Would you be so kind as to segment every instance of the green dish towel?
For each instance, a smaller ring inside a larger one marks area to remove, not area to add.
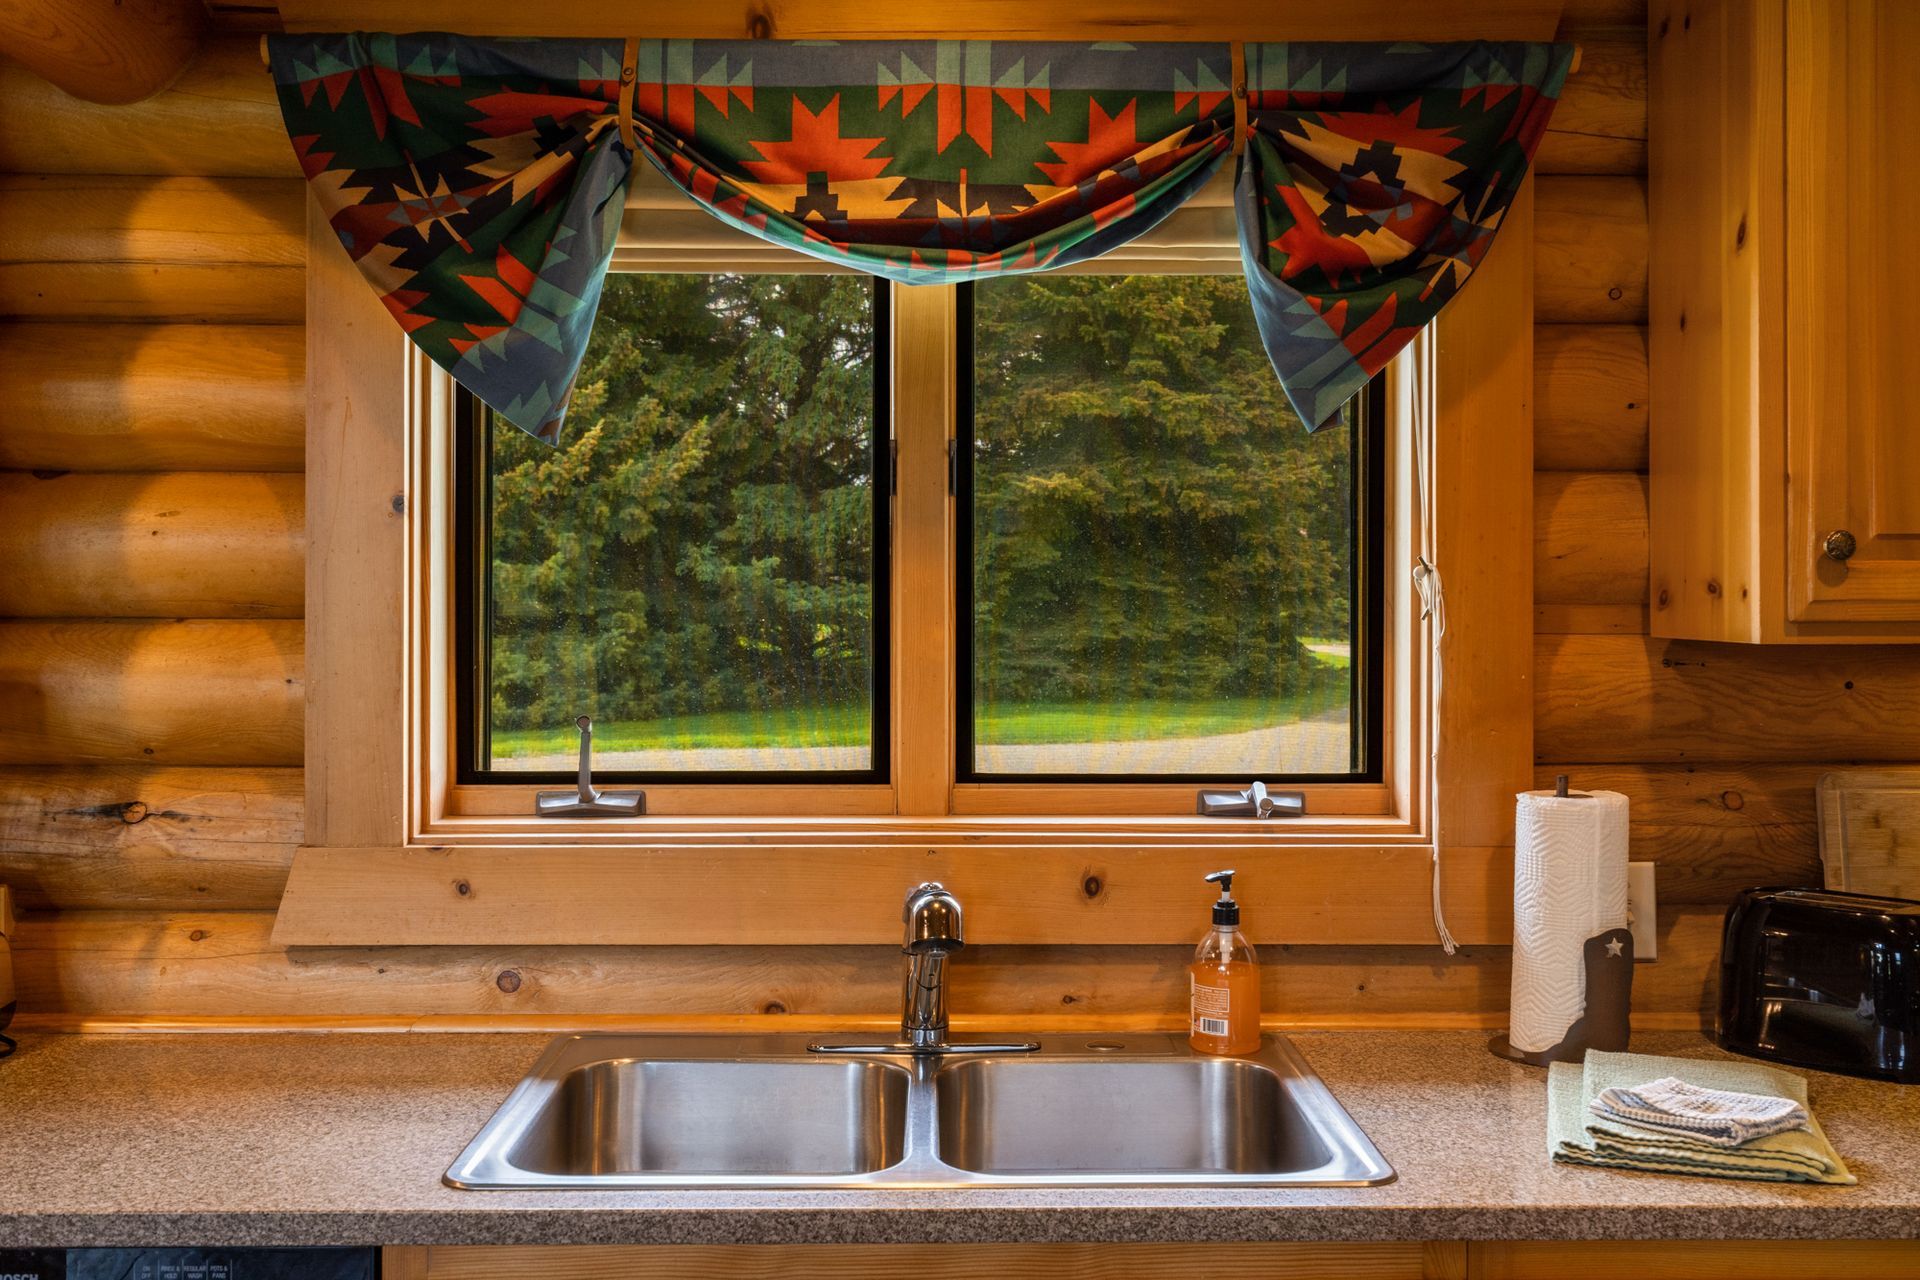
[[[1806,1082],[1802,1077],[1756,1064],[1589,1051],[1583,1065],[1554,1063],[1549,1070],[1549,1152],[1554,1161],[1656,1172],[1758,1180],[1853,1184],[1857,1182],[1809,1112],[1809,1128],[1771,1135],[1733,1148],[1719,1147],[1681,1135],[1662,1133],[1592,1114],[1589,1103],[1605,1088],[1631,1087],[1669,1074],[1703,1087],[1786,1097],[1806,1106]]]

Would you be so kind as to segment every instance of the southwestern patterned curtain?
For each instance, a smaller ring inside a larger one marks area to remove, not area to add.
[[[1264,344],[1297,413],[1310,428],[1324,424],[1436,315],[1484,257],[1542,139],[1573,56],[1572,45],[1504,44],[1405,45],[1276,43],[1245,46],[1250,133],[1235,187],[1236,211],[1246,274]]]
[[[1241,136],[1249,141],[1236,192],[1243,258],[1263,339],[1293,404],[1310,427],[1320,425],[1450,298],[1486,251],[1545,128],[1572,46],[1245,45],[1247,127],[1236,124],[1235,47],[1225,43],[1097,44],[967,41],[744,41],[482,40],[447,34],[271,36],[271,65],[290,138],[333,229],[403,327],[433,360],[514,424],[555,441],[617,234],[633,152],[642,153],[715,217],[781,246],[912,284],[1052,269],[1108,252],[1150,229],[1202,187]]]

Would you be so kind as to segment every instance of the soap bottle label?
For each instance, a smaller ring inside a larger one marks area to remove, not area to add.
[[[1202,985],[1195,976],[1190,975],[1191,991],[1191,1028],[1194,1034],[1223,1037],[1229,1034],[1231,1004],[1230,990],[1225,986]]]

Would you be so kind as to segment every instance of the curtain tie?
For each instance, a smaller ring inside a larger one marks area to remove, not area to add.
[[[637,145],[633,125],[633,113],[636,88],[638,37],[628,37],[624,44],[619,103],[619,129],[621,140],[631,154],[637,154]]]
[[[1245,66],[1245,47],[1243,41],[1231,41],[1231,65],[1232,96],[1234,108],[1234,126],[1233,155],[1238,156],[1244,152],[1248,135],[1248,91]]]

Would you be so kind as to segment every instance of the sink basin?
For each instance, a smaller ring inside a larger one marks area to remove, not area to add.
[[[1260,1186],[1373,1184],[1392,1180],[1392,1169],[1284,1038],[1268,1036],[1256,1054],[1234,1059],[1197,1055],[1177,1036],[1047,1037],[1037,1053],[917,1058],[904,1054],[846,1057],[809,1054],[807,1036],[576,1035],[557,1039],[445,1175],[450,1186],[475,1189],[1063,1186],[1181,1184]]]
[[[1141,1059],[1117,1056],[1094,1060],[1009,1059],[960,1062],[938,1071],[936,1081],[940,1158],[961,1169],[992,1175],[1046,1174],[1279,1175],[1327,1168],[1334,1158],[1278,1072],[1265,1064],[1234,1058]]]

